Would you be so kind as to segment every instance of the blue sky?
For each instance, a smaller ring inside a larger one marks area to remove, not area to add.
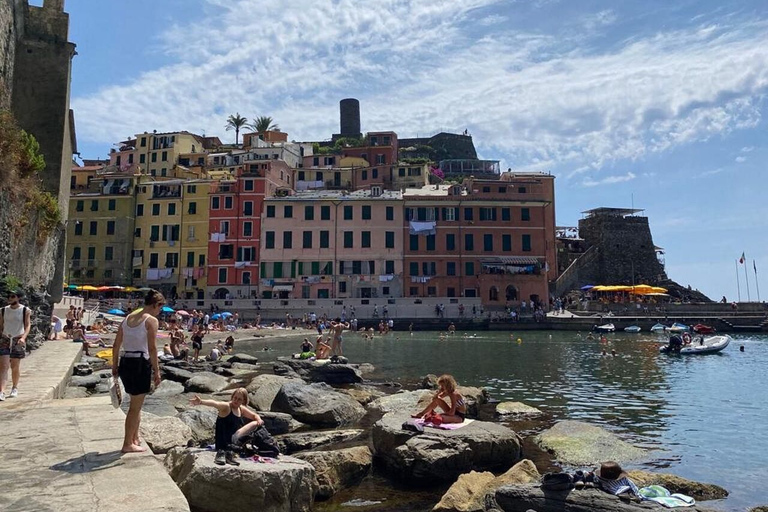
[[[234,140],[234,133],[223,130],[227,115],[237,112],[249,118],[268,114],[295,140],[325,139],[338,130],[338,100],[349,96],[360,99],[363,130],[394,130],[402,137],[468,129],[482,158],[500,159],[504,169],[548,171],[557,176],[557,225],[576,225],[582,211],[600,206],[645,208],[656,244],[665,248],[668,275],[684,285],[690,284],[715,299],[736,297],[736,260],[744,250],[748,258],[751,299],[757,300],[752,260],[756,260],[759,278],[768,274],[768,182],[765,178],[768,76],[768,5],[764,0],[730,2],[694,1],[452,0],[296,0],[288,4],[255,0],[135,0],[131,2],[67,0],[72,40],[79,48],[73,64],[72,105],[76,113],[79,149],[85,158],[104,157],[115,142],[144,130],[185,130]],[[764,280],[760,298],[768,299],[768,280]],[[741,265],[741,296],[748,298]]]

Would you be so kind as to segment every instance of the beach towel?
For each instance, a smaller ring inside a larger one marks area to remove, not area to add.
[[[655,502],[669,508],[686,507],[694,506],[696,501],[692,497],[677,493],[670,493],[670,491],[663,487],[658,485],[652,485],[639,489],[638,493],[642,499]]]
[[[422,419],[414,419],[414,423],[418,425],[419,424],[424,427],[446,430],[455,430],[466,426],[470,424],[476,420],[473,419],[466,419],[461,423],[448,423],[434,424],[431,422],[426,421]]]

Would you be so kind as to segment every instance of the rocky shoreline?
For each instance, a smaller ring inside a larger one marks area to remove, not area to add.
[[[374,470],[403,491],[431,487],[449,489],[429,506],[438,511],[622,511],[647,510],[650,505],[629,503],[595,489],[545,494],[538,485],[541,473],[551,469],[551,462],[568,467],[590,468],[607,459],[624,463],[648,458],[646,453],[599,427],[565,420],[534,436],[521,435],[507,425],[523,425],[542,414],[536,409],[520,403],[493,403],[482,388],[460,387],[473,422],[457,430],[426,429],[421,433],[402,429],[402,423],[432,397],[436,383],[435,375],[425,376],[418,389],[404,390],[396,383],[371,382],[365,378],[375,369],[371,365],[308,361],[280,358],[275,362],[261,363],[256,356],[236,354],[215,362],[173,361],[161,364],[162,383],[145,401],[141,435],[154,454],[165,454],[166,469],[185,495],[193,510],[210,511],[229,510],[308,511],[342,491],[351,491]],[[243,458],[239,467],[214,465],[212,451],[199,447],[213,442],[216,410],[190,406],[188,400],[194,393],[206,398],[228,400],[233,387],[246,387],[250,406],[259,412],[283,452],[273,463],[259,463]],[[108,393],[106,382],[111,372],[104,360],[85,356],[75,368],[66,397]],[[701,501],[724,498],[729,493],[718,486],[688,481],[673,475],[633,471],[632,478],[641,485],[658,484]],[[531,459],[530,445],[551,459],[538,467]],[[393,510],[382,504],[372,510]],[[688,510],[711,510],[699,505]]]

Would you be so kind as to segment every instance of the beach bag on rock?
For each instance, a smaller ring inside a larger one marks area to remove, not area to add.
[[[541,489],[545,491],[566,491],[574,488],[573,480],[572,476],[566,473],[547,473],[541,477]]]
[[[250,434],[244,441],[245,447],[251,446],[253,452],[261,456],[275,458],[279,456],[280,452],[279,446],[267,429],[262,425]]]

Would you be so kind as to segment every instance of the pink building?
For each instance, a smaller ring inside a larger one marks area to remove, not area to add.
[[[402,296],[402,194],[398,191],[382,191],[378,186],[371,189],[352,192],[327,190],[302,192],[286,197],[267,198],[264,202],[260,251],[260,289],[264,298],[382,298]]]

